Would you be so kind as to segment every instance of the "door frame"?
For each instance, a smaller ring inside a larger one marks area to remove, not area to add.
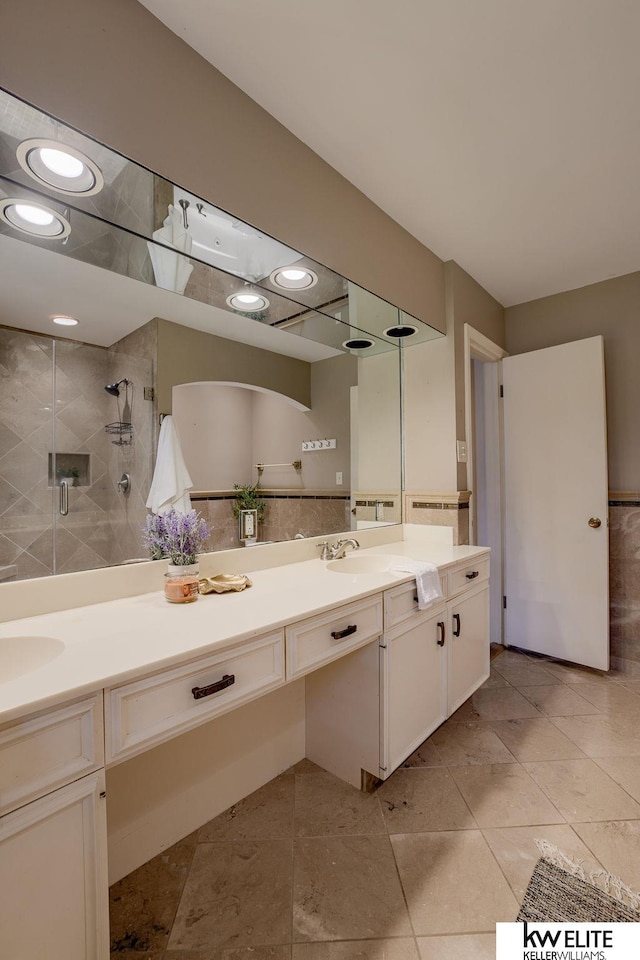
[[[508,352],[481,333],[469,324],[464,323],[464,389],[465,411],[465,434],[467,445],[467,487],[471,492],[472,496],[469,520],[469,542],[475,544],[477,539],[475,512],[473,497],[474,473],[474,397],[472,367],[472,360],[479,360],[486,363],[497,364],[497,386],[502,384],[501,360],[508,356]],[[504,504],[504,457],[502,409],[498,389],[496,389],[493,421],[498,425],[496,440],[497,447],[496,454],[499,465],[499,482],[495,498],[499,523],[500,557],[492,556],[491,575],[492,594],[497,593],[501,603],[494,597],[493,610],[500,609],[501,615],[499,638],[503,640],[502,606],[501,599],[504,593],[504,527],[505,523]]]

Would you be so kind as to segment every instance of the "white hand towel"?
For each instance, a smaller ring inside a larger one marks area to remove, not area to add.
[[[177,431],[172,416],[165,416],[162,422],[158,443],[158,450],[153,478],[146,506],[156,513],[164,513],[174,509],[182,513],[188,513],[191,509],[191,503],[188,491],[193,484],[185,463]]]
[[[414,560],[408,558],[401,560],[395,561],[390,568],[390,572],[411,574],[415,575],[418,598],[418,606],[420,610],[425,610],[438,599],[442,598],[442,594],[438,569],[433,563]]]

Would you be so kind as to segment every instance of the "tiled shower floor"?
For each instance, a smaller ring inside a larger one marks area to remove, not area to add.
[[[538,854],[532,838],[545,838],[571,856],[584,859],[586,870],[602,867],[640,890],[640,682],[573,668],[507,651],[493,660],[489,681],[372,795],[364,795],[305,760],[111,887],[111,955],[120,960],[468,960],[494,960],[494,922],[514,918]]]

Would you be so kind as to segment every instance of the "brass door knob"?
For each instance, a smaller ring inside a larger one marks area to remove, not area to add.
[[[595,517],[591,517],[588,521],[588,525],[592,528],[596,529],[600,527],[601,526],[601,522],[600,518]]]

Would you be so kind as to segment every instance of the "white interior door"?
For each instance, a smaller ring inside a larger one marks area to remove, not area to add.
[[[503,359],[505,488],[505,644],[606,670],[609,666],[608,538],[608,498],[603,337],[596,337]]]

